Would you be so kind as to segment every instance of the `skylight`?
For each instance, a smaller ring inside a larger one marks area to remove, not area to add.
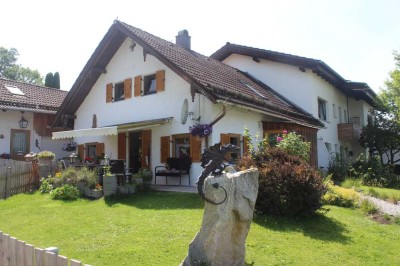
[[[263,98],[266,99],[266,97],[255,89],[255,88],[246,82],[242,80],[240,80],[242,84],[249,88],[250,89],[258,95]]]
[[[23,96],[25,95],[19,88],[11,86],[4,86],[14,95],[18,95]]]

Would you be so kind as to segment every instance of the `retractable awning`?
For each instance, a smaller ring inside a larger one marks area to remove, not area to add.
[[[169,117],[167,118],[156,119],[150,120],[140,121],[115,125],[105,127],[74,130],[67,131],[53,132],[52,135],[52,139],[63,139],[80,137],[95,136],[109,136],[116,135],[121,132],[125,132],[130,131],[143,129],[152,127],[167,123],[173,118]]]

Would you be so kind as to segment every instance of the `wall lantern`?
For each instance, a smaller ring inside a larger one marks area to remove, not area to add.
[[[70,162],[71,164],[75,164],[77,157],[75,154],[76,153],[72,153],[69,157]]]
[[[27,128],[28,122],[23,116],[21,116],[21,120],[19,120],[19,123],[18,121],[20,128]]]

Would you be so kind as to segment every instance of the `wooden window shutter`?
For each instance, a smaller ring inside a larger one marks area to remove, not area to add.
[[[247,154],[249,149],[249,142],[248,137],[244,136],[243,137],[243,154]]]
[[[151,152],[151,130],[143,130],[142,133],[142,168],[150,168]]]
[[[193,162],[199,162],[201,159],[201,138],[190,135],[190,155],[191,157]]]
[[[224,145],[225,145],[230,143],[230,135],[228,134],[220,134],[220,140],[221,146]],[[231,157],[229,153],[228,152],[225,156],[226,159],[229,160],[231,159]]]
[[[126,133],[118,133],[118,159],[125,160],[126,158]]]
[[[106,85],[106,103],[112,102],[112,101],[113,95],[112,97],[113,91],[113,85],[114,84],[110,83]]]
[[[170,157],[170,137],[168,136],[164,136],[160,138],[160,142],[161,150],[160,155],[161,153],[160,161],[161,163],[165,163],[167,162],[167,158]]]
[[[129,78],[124,80],[124,93],[125,99],[131,98],[132,96],[132,78]]]
[[[100,157],[104,157],[104,143],[96,143],[96,156]]]
[[[160,70],[156,72],[156,91],[159,92],[164,91],[165,87],[165,70]]]
[[[134,97],[142,96],[141,95],[141,89],[142,77],[140,76],[136,76],[134,79]]]
[[[81,145],[78,145],[78,155],[79,159],[83,161],[85,158],[85,152],[84,154],[85,146],[83,144],[79,144]]]
[[[220,136],[220,140],[221,146],[227,144],[231,143],[230,142],[230,135],[228,134],[221,134]]]

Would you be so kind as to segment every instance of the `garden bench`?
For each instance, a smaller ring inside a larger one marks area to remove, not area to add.
[[[189,187],[190,185],[190,168],[192,163],[191,158],[185,157],[187,158],[174,158],[170,157],[172,158],[167,158],[167,162],[165,166],[156,166],[155,169],[155,185],[157,181],[157,176],[164,176],[166,179],[166,185],[168,185],[168,177],[179,177],[180,179],[180,187],[182,184],[182,176],[183,176],[187,175],[189,179]]]

